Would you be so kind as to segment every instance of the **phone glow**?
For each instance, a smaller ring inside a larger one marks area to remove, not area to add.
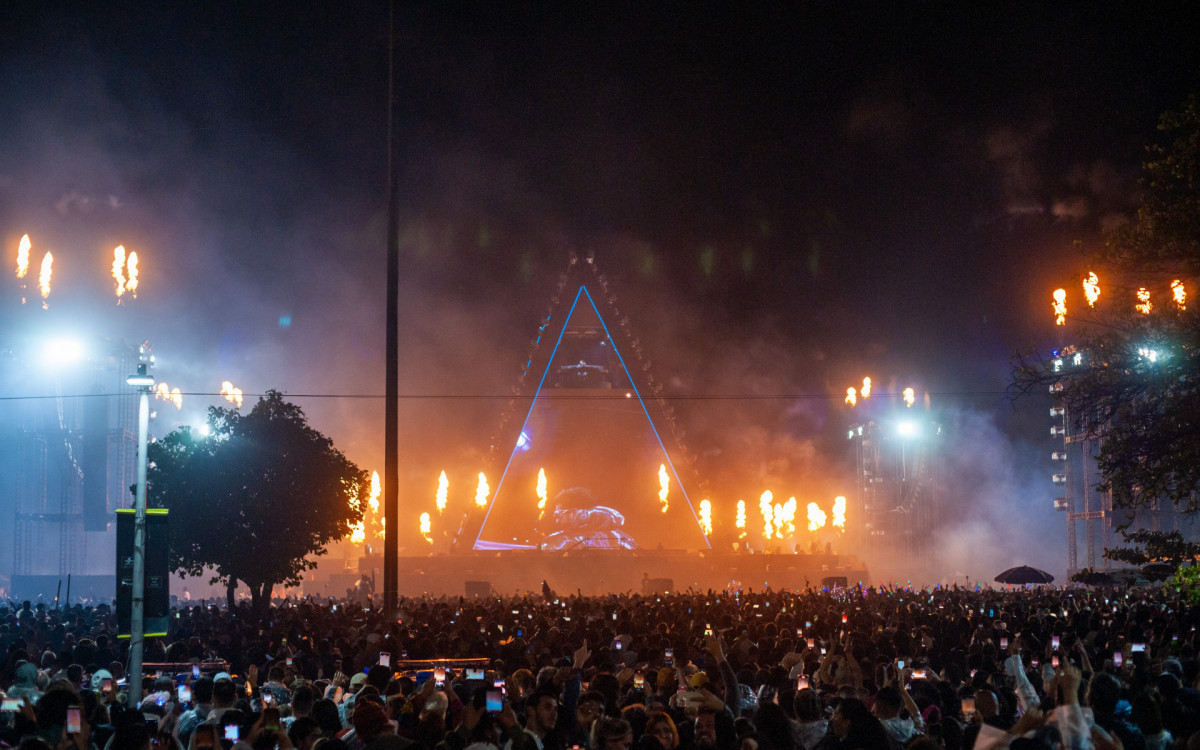
[[[1113,661],[1114,667],[1119,668],[1123,667],[1123,653],[1119,650],[1113,652]]]
[[[81,720],[80,709],[74,705],[67,708],[67,717],[66,730],[68,734],[78,734],[81,730]]]
[[[1060,636],[1054,635],[1051,640],[1052,649],[1056,650],[1060,650]]]
[[[381,665],[385,667],[391,667],[390,658],[390,652],[380,652],[378,662]]]
[[[239,739],[239,726],[236,724],[229,724],[224,726],[224,739],[229,740],[236,743]]]

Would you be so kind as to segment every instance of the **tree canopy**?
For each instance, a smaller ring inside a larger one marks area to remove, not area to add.
[[[1135,216],[1109,234],[1105,245],[1088,259],[1098,284],[1090,289],[1100,295],[1089,304],[1080,302],[1067,312],[1067,335],[1073,344],[1054,356],[1020,355],[1015,362],[1014,386],[1022,391],[1049,386],[1056,391],[1075,432],[1103,436],[1097,463],[1100,479],[1098,489],[1111,491],[1114,509],[1134,511],[1170,502],[1188,514],[1200,510],[1200,322],[1196,284],[1200,266],[1200,102],[1192,96],[1179,111],[1165,113],[1158,124],[1164,140],[1148,148],[1142,171],[1140,206]]]
[[[211,406],[208,416],[209,435],[205,437],[185,426],[148,446],[147,506],[169,509],[170,563],[174,571],[191,575],[209,573],[232,592],[239,580],[249,586],[256,609],[267,600],[274,584],[298,585],[304,572],[316,566],[310,556],[323,554],[328,543],[347,535],[360,518],[369,489],[369,475],[334,448],[332,441],[310,426],[302,410],[271,390],[247,413]]]

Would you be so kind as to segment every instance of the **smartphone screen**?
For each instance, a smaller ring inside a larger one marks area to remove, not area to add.
[[[67,719],[66,730],[68,734],[78,734],[81,730],[81,723],[80,708],[71,705],[67,710]]]
[[[673,651],[672,647],[664,650],[664,659],[665,665],[669,666],[673,666]]]
[[[1131,653],[1140,653],[1145,651],[1145,643],[1134,643],[1131,647]]]
[[[1113,652],[1113,661],[1114,667],[1119,668],[1123,667],[1123,653],[1119,650]]]
[[[192,691],[189,685],[184,684],[177,686],[177,698],[180,703],[187,703],[191,701],[192,697]]]
[[[1052,636],[1051,643],[1053,650],[1060,650],[1060,637],[1056,635]]]
[[[234,742],[239,741],[239,726],[236,724],[229,724],[224,726],[224,739]]]
[[[102,678],[101,683],[102,691],[107,692],[111,691],[113,688],[113,682],[112,678]]]
[[[274,704],[274,695],[268,690],[264,690],[261,695],[261,701],[264,706],[269,706]]]
[[[905,667],[905,661],[903,660],[898,660],[897,663],[897,668],[900,669],[904,669]]]
[[[385,667],[390,667],[390,652],[380,652],[379,656],[378,663],[379,664]]]
[[[797,679],[796,690],[804,690],[809,688],[809,681],[806,675],[800,675]]]
[[[7,712],[14,712],[20,710],[21,704],[19,699],[9,697],[5,697],[3,700],[2,706],[0,706],[0,710]]]
[[[1000,645],[1001,649],[1008,649],[1009,641],[1007,637],[1001,637],[1000,641]]]
[[[479,669],[469,668],[465,670],[465,677],[469,680],[480,680],[484,679],[484,669]]]
[[[975,713],[975,701],[974,697],[964,697],[961,701],[962,712],[966,717]]]
[[[494,682],[494,688],[499,689],[502,696],[506,695],[506,683],[504,679],[499,679]]]
[[[1052,668],[1056,669],[1059,667],[1060,661],[1058,656],[1053,656],[1051,663]]]
[[[485,705],[488,713],[499,713],[503,708],[503,692],[499,689],[494,688],[486,691],[486,701]]]
[[[201,673],[199,665],[192,665],[192,675],[193,679],[197,679],[200,677]]]

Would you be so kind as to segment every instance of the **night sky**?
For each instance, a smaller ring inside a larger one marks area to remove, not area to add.
[[[402,503],[414,515],[431,508],[438,470],[473,476],[570,253],[594,254],[670,396],[720,515],[763,491],[822,499],[851,491],[844,391],[869,374],[882,395],[914,385],[955,442],[946,463],[954,509],[937,540],[946,574],[979,577],[1023,561],[1065,572],[1065,520],[1051,508],[1047,401],[1005,399],[1012,353],[1055,344],[1049,292],[1085,270],[1084,254],[1136,206],[1137,169],[1160,114],[1200,89],[1200,46],[1186,5],[1039,3],[776,4],[403,2],[397,21],[396,92],[401,221]],[[225,378],[253,394],[274,387],[297,397],[317,426],[363,467],[382,469],[382,400],[383,386],[388,4],[384,3],[9,3],[0,4],[0,329],[5,349],[52,331],[154,342],[160,379],[187,392],[213,393]],[[56,256],[49,310],[26,303],[12,269],[20,236]],[[139,297],[117,306],[108,267],[116,244],[139,252]],[[159,410],[156,432],[199,419],[215,398],[194,396],[177,415]],[[7,383],[5,397],[41,392],[38,385]]]

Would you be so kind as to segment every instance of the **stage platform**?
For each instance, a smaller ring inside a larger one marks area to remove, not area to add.
[[[402,557],[399,561],[399,589],[401,596],[515,594],[540,593],[543,579],[561,596],[580,592],[585,595],[668,590],[724,590],[733,586],[760,591],[766,588],[799,590],[807,586],[820,587],[823,579],[843,576],[850,585],[867,581],[867,569],[854,557],[831,554],[739,554],[677,550],[585,550],[566,552],[512,550],[418,557]],[[369,576],[374,572],[377,584],[382,582],[382,557],[365,557],[360,560],[360,573]]]

